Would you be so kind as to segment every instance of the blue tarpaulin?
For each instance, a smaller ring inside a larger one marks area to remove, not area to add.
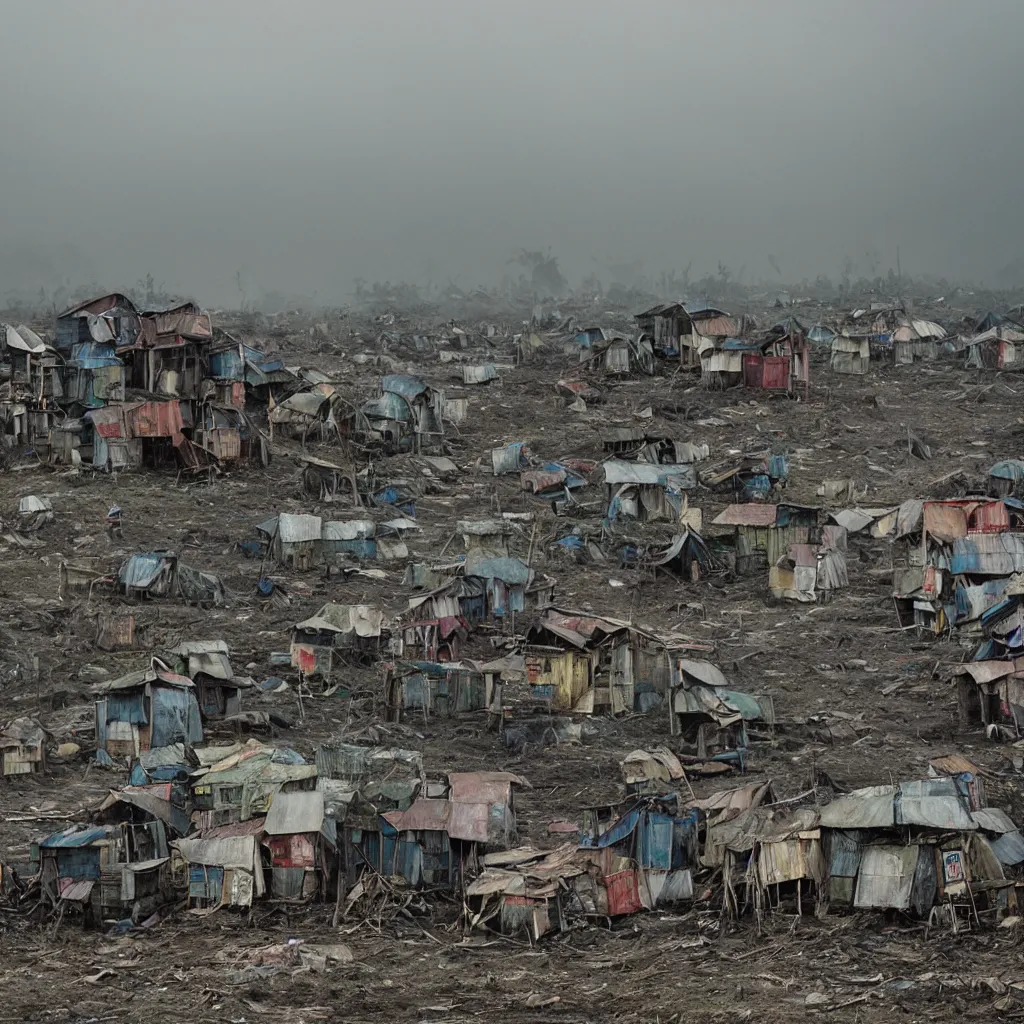
[[[163,687],[155,684],[152,689],[152,699],[153,719],[151,730],[151,746],[156,747],[167,746],[177,742],[188,744],[202,743],[203,737],[199,707],[192,690],[175,687]]]

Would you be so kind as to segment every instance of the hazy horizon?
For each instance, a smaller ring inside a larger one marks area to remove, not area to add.
[[[126,289],[148,273],[169,290],[215,305],[238,305],[271,290],[342,302],[358,279],[480,285],[519,271],[507,261],[519,248],[551,250],[571,281],[637,262],[647,275],[689,267],[695,279],[724,263],[747,281],[840,276],[848,259],[855,275],[895,267],[897,246],[903,272],[1006,285],[1024,283],[1017,167],[1024,149],[1018,104],[1023,75],[1014,52],[1024,21],[1024,4],[993,0],[978,8],[952,2],[779,3],[642,0],[635,4],[524,1],[498,9],[465,0],[389,4],[181,2],[171,7],[108,0],[0,1],[10,42],[0,69],[5,190],[0,221],[0,294],[91,283]]]

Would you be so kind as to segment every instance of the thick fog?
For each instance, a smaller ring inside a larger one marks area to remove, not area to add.
[[[811,277],[894,267],[898,245],[903,272],[1015,283],[1024,278],[1024,212],[1020,186],[1024,136],[1024,65],[1018,53],[1024,22],[1021,0],[864,2],[729,0],[520,0],[499,5],[472,0],[139,2],[3,0],[4,56],[0,62],[2,194],[0,205],[0,294],[89,283],[127,288],[144,276],[207,303],[237,305],[271,289],[341,303],[357,278],[477,285],[517,271],[508,261],[519,248],[552,250],[571,281],[639,261],[645,274],[691,266],[695,276],[725,264],[748,281]]]

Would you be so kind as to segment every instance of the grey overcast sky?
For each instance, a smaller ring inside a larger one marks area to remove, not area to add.
[[[499,280],[516,248],[551,248],[573,281],[602,266],[642,259],[645,273],[691,265],[695,275],[725,262],[748,280],[775,276],[766,258],[772,253],[786,278],[840,273],[843,260],[877,252],[883,272],[900,246],[903,269],[980,280],[1024,256],[1021,186],[1024,120],[1024,4],[1019,0],[521,0],[507,3],[482,0],[0,0],[5,43],[0,68],[0,294],[61,281],[126,288],[145,274],[207,303],[237,303],[236,273],[253,299],[263,287],[343,301],[355,278],[480,283]]]

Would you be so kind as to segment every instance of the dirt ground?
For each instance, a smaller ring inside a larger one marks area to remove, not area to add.
[[[775,739],[754,749],[748,774],[773,780],[779,797],[795,796],[825,779],[849,787],[922,776],[931,757],[958,751],[998,776],[1000,799],[1021,818],[1013,749],[958,733],[955,694],[943,670],[967,654],[956,641],[923,640],[898,628],[891,597],[888,542],[850,538],[849,587],[825,605],[773,601],[764,576],[686,581],[612,564],[580,567],[553,553],[550,542],[566,520],[520,490],[517,476],[492,477],[487,452],[497,444],[523,440],[541,458],[602,458],[601,432],[609,426],[642,425],[676,439],[708,442],[713,466],[746,451],[790,452],[789,500],[820,505],[817,488],[824,478],[853,480],[862,507],[892,506],[907,498],[975,492],[992,461],[1020,456],[1022,376],[964,369],[955,361],[875,369],[866,378],[835,376],[817,354],[808,401],[743,390],[710,392],[670,365],[661,377],[611,383],[594,376],[606,399],[580,413],[568,411],[555,382],[576,370],[553,352],[516,368],[508,342],[485,356],[501,366],[499,382],[455,389],[471,398],[469,416],[451,440],[461,477],[416,501],[420,531],[409,543],[413,560],[436,559],[460,518],[484,518],[498,511],[535,511],[539,523],[533,568],[556,578],[555,605],[622,617],[715,644],[715,659],[738,689],[772,696],[779,724]],[[456,907],[414,897],[400,916],[331,925],[332,906],[297,915],[258,908],[248,917],[223,910],[200,920],[180,913],[152,929],[119,938],[26,922],[0,909],[0,1021],[143,1021],[159,1013],[168,1021],[472,1020],[500,1015],[510,1021],[782,1020],[809,1015],[841,1020],[1001,1018],[1021,1015],[1024,974],[1016,930],[952,936],[895,917],[779,914],[726,926],[703,900],[685,914],[639,914],[608,930],[592,927],[530,946],[503,937],[463,936]],[[23,863],[30,842],[86,815],[124,776],[89,764],[92,723],[89,665],[119,676],[143,663],[146,651],[190,639],[225,639],[237,669],[261,679],[292,674],[270,664],[270,653],[288,649],[290,627],[329,600],[403,610],[412,591],[403,582],[404,566],[385,565],[386,580],[281,572],[293,602],[282,608],[256,600],[259,562],[245,559],[236,547],[268,514],[303,511],[345,519],[354,509],[312,501],[302,490],[298,442],[276,442],[269,470],[236,469],[208,486],[153,472],[67,475],[40,467],[24,452],[0,478],[0,520],[10,525],[23,495],[49,496],[56,514],[30,550],[0,537],[0,720],[36,714],[58,740],[77,740],[84,752],[42,776],[0,781],[0,860]],[[309,756],[325,738],[374,738],[422,749],[429,774],[482,768],[515,770],[531,783],[518,799],[519,834],[537,845],[555,845],[546,824],[622,795],[619,760],[633,748],[669,741],[666,713],[590,723],[583,744],[507,751],[479,717],[382,722],[379,675],[369,668],[346,675],[332,695],[252,695],[248,707],[275,711],[293,724],[273,737]],[[130,609],[108,591],[58,599],[58,566],[63,558],[114,570],[130,552],[162,548],[178,550],[186,563],[219,575],[230,595],[224,606],[206,611],[168,602],[135,604],[137,649],[108,653],[96,647],[98,616]],[[369,396],[381,368],[353,357],[381,350],[339,330],[335,343],[315,345],[300,331],[276,340],[285,360],[330,372],[352,399]],[[390,352],[401,368],[450,389],[452,365],[404,348]],[[817,716],[852,715],[857,739],[823,743]],[[603,486],[589,486],[580,497],[579,521],[600,530]],[[409,459],[381,460],[377,479],[417,478]],[[709,523],[728,500],[699,490],[692,499]],[[123,539],[108,540],[104,515],[114,502],[124,510]],[[908,429],[931,445],[929,461],[908,453]],[[695,782],[699,795],[736,783],[734,779]],[[331,459],[333,446],[313,440],[306,450]],[[283,954],[265,952],[291,939],[302,942]],[[345,945],[341,961],[315,950]],[[480,637],[469,656],[492,650]],[[641,527],[621,535],[644,540]]]

